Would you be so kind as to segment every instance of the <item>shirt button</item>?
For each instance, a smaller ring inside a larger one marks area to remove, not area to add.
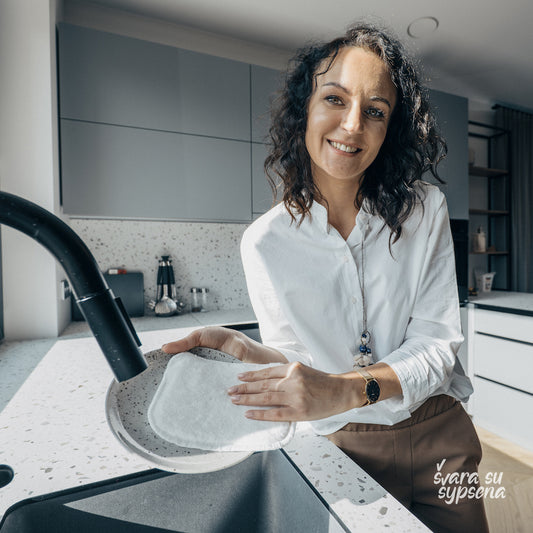
[[[355,304],[357,303],[357,299],[354,295],[352,298],[352,303]]]
[[[345,255],[343,257],[343,262],[346,263],[348,262],[348,257],[349,256]]]

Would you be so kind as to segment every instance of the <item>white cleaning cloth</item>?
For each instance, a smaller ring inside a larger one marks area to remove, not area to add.
[[[169,361],[162,380],[148,410],[148,420],[153,430],[162,438],[179,446],[216,451],[259,451],[277,449],[288,443],[294,434],[295,424],[286,422],[257,421],[246,418],[244,414],[247,410],[259,408],[233,404],[227,391],[231,386],[241,383],[236,376],[242,372],[258,370],[272,365],[221,362],[202,358],[185,351],[175,356]]]

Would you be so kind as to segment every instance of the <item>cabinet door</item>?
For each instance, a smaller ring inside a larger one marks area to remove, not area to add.
[[[176,95],[178,84],[178,52],[175,48],[68,24],[59,24],[59,75],[60,117],[96,122],[175,131],[179,115],[179,103]]]
[[[281,75],[280,71],[260,66],[251,65],[251,92],[252,96],[251,107],[252,142],[266,142],[268,133],[270,125],[270,114],[271,104],[276,95],[281,83]]]
[[[245,63],[180,49],[178,55],[179,84],[176,93],[177,104],[179,109],[179,120],[175,130],[186,133],[250,141],[250,65]]]
[[[64,212],[69,215],[120,218],[139,218],[175,220],[249,221],[251,217],[250,200],[251,196],[250,169],[250,152],[249,143],[132,128],[61,120],[62,153],[62,196]]]
[[[474,340],[475,346],[475,375],[515,388],[533,395],[533,384],[530,379],[533,372],[533,345],[493,336],[477,333]]]
[[[444,160],[438,165],[439,174],[447,183],[441,187],[447,198],[450,218],[469,219],[469,192],[468,169],[468,99],[438,91],[430,90],[430,97],[431,105],[436,117],[440,131],[448,146],[448,153]],[[424,178],[433,182],[430,172]]]
[[[104,123],[241,140],[250,140],[250,66],[244,63],[72,25],[60,24],[59,34],[60,117]]]
[[[270,209],[273,205],[274,198],[273,193],[264,170],[264,162],[267,156],[268,151],[266,145],[258,143],[252,143],[252,209],[254,217],[264,213]],[[278,192],[276,200],[279,202],[282,199],[281,192]]]
[[[476,377],[474,381],[474,392],[473,396],[474,406],[474,423],[500,436],[533,451],[533,424],[526,421],[531,420],[531,414],[533,410],[533,395],[518,391],[481,378]]]

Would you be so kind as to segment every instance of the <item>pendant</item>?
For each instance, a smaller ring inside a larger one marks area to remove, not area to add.
[[[359,353],[354,356],[354,368],[359,368],[363,367],[368,366],[372,363],[372,352],[370,347],[370,343],[371,337],[369,332],[365,329],[361,335],[361,339],[359,349]]]

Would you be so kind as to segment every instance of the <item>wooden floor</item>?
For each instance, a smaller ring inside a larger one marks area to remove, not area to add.
[[[479,469],[481,485],[489,486],[485,483],[487,473],[502,473],[501,486],[505,488],[505,499],[485,498],[485,506],[490,528],[490,533],[533,533],[533,453],[487,431],[476,425],[477,431],[482,444],[483,456]]]

